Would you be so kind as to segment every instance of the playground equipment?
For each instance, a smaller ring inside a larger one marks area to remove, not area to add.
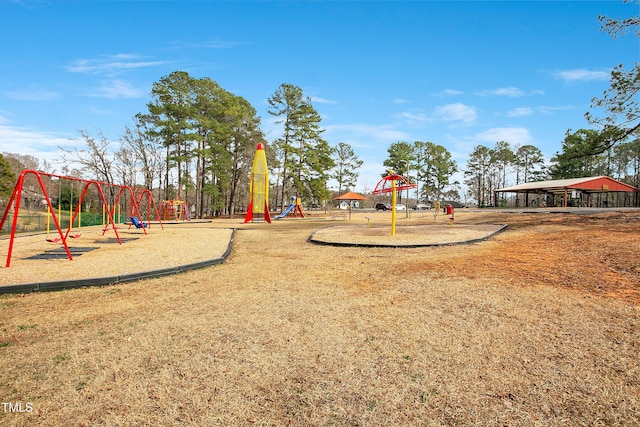
[[[143,222],[141,222],[136,216],[132,216],[130,217],[131,223],[132,225],[139,229],[143,229],[147,227],[147,224]]]
[[[391,169],[387,176],[383,177],[377,184],[372,194],[381,194],[392,193],[392,207],[391,236],[395,236],[397,195],[397,191],[403,191],[401,190],[416,188],[418,185],[411,183],[406,177],[396,174]]]
[[[302,209],[300,198],[296,197],[292,197],[291,202],[287,208],[281,213],[274,218],[277,219],[281,219],[293,213],[294,217],[297,217],[298,212],[303,219],[304,217],[304,213]]]
[[[112,218],[113,218],[116,212],[116,206],[118,209],[118,217],[120,206],[121,198],[124,194],[126,198],[127,194],[131,201],[131,205],[130,216],[142,216],[140,212],[140,207],[146,195],[147,203],[147,224],[149,223],[151,216],[151,206],[155,210],[156,218],[162,229],[164,229],[159,213],[152,195],[151,191],[147,189],[136,189],[126,186],[112,185],[112,187],[118,187],[119,191],[113,204],[113,210],[109,212]],[[102,236],[112,227],[116,233],[118,242],[120,242],[116,229],[115,221],[110,222],[112,223],[103,228]],[[142,231],[147,235],[146,227],[142,227]]]
[[[61,220],[63,215],[62,204],[63,194],[67,195],[65,204],[68,204],[68,211],[69,223],[68,225],[69,231],[73,230],[73,223],[70,219],[73,217],[74,205],[74,190],[73,181],[67,186],[65,186],[65,190],[63,193],[62,179],[58,179],[57,204],[57,211],[58,219]],[[51,215],[53,211],[51,207],[47,204],[46,229],[46,240],[52,242],[56,242],[60,240],[59,238],[50,238],[51,226]],[[77,228],[80,229],[82,225],[81,217],[82,211],[80,210],[77,216]],[[68,236],[74,238],[80,237],[80,233],[76,233]]]
[[[254,214],[256,214],[256,220],[259,221],[260,214],[263,214],[265,222],[271,223],[268,205],[268,191],[269,187],[268,170],[265,151],[263,143],[258,143],[254,157],[250,174],[250,199],[249,204],[245,218],[244,223],[254,220]]]
[[[112,228],[120,245],[121,243],[113,216],[116,205],[119,205],[120,199],[123,194],[129,196],[131,207],[131,215],[142,217],[139,208],[146,196],[147,200],[147,224],[151,216],[151,204],[156,212],[156,218],[163,229],[158,211],[150,191],[130,188],[132,187],[105,183],[93,180],[86,180],[78,178],[52,174],[27,169],[22,171],[17,181],[0,223],[1,230],[9,214],[13,209],[13,217],[10,232],[9,245],[6,262],[6,268],[10,267],[11,258],[14,242],[25,176],[32,174],[36,177],[55,227],[58,233],[56,238],[46,238],[53,243],[61,242],[69,260],[74,260],[67,244],[67,239],[70,235],[72,225],[79,215],[80,209],[89,187],[95,185],[102,203],[108,217],[108,225],[103,229],[103,233]],[[42,178],[43,176],[51,178],[70,180],[75,182],[84,183],[84,187],[69,222],[69,226],[65,233],[61,228],[59,220],[52,205],[48,192]],[[110,209],[103,191],[103,186],[113,189],[120,189],[113,205],[114,209]]]
[[[163,221],[171,220],[180,221],[190,221],[189,210],[186,201],[180,200],[162,200],[160,207],[161,216]]]
[[[114,218],[115,222],[118,222],[121,217],[121,208],[120,204],[113,204],[112,206],[106,205],[102,205],[102,226],[107,229],[109,228],[108,223],[108,217],[107,215],[110,209]]]

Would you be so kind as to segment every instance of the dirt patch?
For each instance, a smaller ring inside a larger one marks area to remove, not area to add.
[[[423,246],[462,243],[468,241],[484,239],[503,229],[504,225],[485,224],[479,225],[462,224],[454,226],[440,223],[416,225],[397,226],[392,237],[391,228],[387,226],[343,225],[324,228],[313,233],[311,241],[330,244],[370,245],[383,246]]]
[[[547,218],[531,217],[511,217],[508,232],[499,234],[486,244],[438,254],[431,260],[398,268],[413,274],[428,271],[437,271],[442,275],[474,278],[478,277],[512,281],[526,285],[545,285],[616,297],[640,304],[640,217],[614,214],[604,214],[593,216],[567,215]]]

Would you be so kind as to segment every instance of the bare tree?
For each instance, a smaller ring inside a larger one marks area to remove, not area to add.
[[[114,163],[114,168],[119,184],[135,187],[137,182],[137,161],[135,152],[129,148],[122,146],[114,155],[116,161]]]
[[[17,175],[24,169],[39,170],[41,164],[40,160],[36,156],[14,153],[3,152],[4,157],[9,163],[13,172]]]
[[[126,126],[121,142],[121,147],[120,151],[127,154],[134,163],[133,165],[136,171],[142,174],[144,187],[151,190],[156,179],[161,183],[161,176],[163,168],[162,151],[156,142],[146,130],[143,121],[136,116],[134,126]]]
[[[100,133],[97,139],[93,137],[85,130],[80,131],[81,136],[84,141],[84,146],[77,145],[70,147],[59,147],[61,153],[61,159],[66,165],[75,164],[79,165],[83,173],[94,179],[110,184],[114,184],[114,166],[115,156],[113,152],[109,150],[110,146],[110,142]]]

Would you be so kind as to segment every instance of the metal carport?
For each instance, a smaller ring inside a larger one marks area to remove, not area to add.
[[[606,208],[609,203],[609,194],[631,193],[629,200],[631,206],[638,207],[638,195],[640,189],[607,176],[598,176],[596,177],[589,177],[554,180],[531,182],[503,188],[494,191],[494,200],[497,200],[497,193],[508,193],[525,194],[525,206],[529,206],[529,194],[543,195],[545,200],[550,195],[552,199],[550,205],[556,205],[555,201],[557,197],[561,198],[562,206],[565,207],[569,206],[569,199],[576,200],[580,203],[584,203],[588,206],[592,206],[593,200],[592,195],[599,195],[599,202]],[[602,200],[603,193],[607,195],[606,199]]]

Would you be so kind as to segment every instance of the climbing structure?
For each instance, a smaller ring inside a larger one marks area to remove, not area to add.
[[[163,221],[167,221],[171,220],[178,221],[190,221],[189,210],[186,201],[180,200],[162,200],[160,208],[161,216]]]

